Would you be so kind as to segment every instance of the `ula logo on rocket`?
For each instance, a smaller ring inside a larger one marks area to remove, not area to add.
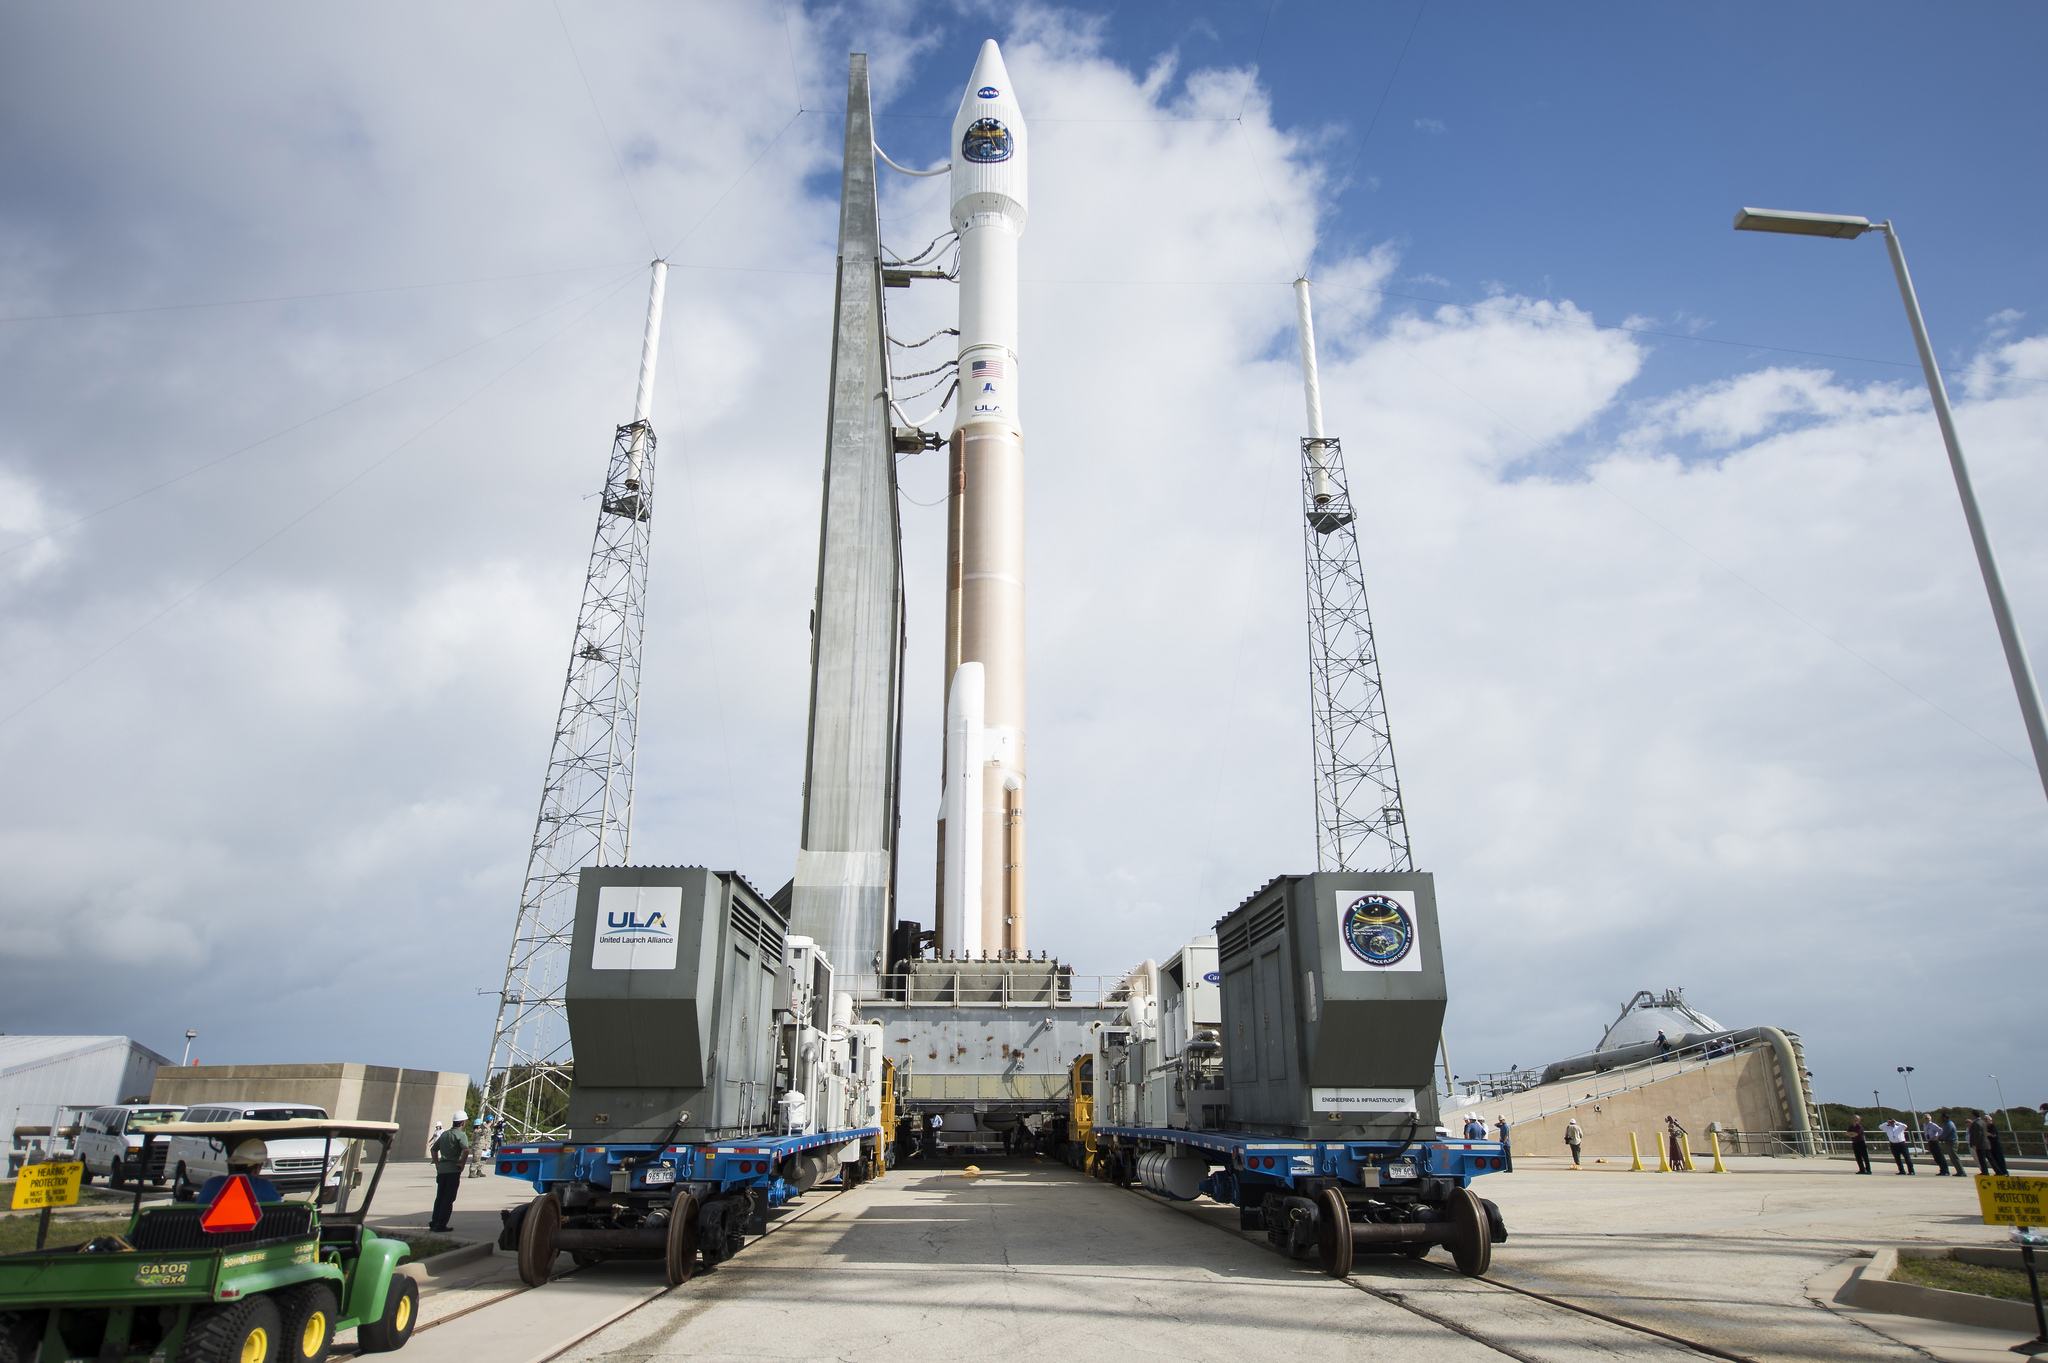
[[[995,86],[983,86],[977,92],[977,96],[982,99],[994,99],[999,97],[1000,92]]]

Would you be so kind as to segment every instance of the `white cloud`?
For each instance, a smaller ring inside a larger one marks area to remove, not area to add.
[[[2016,1040],[1924,1031],[1914,995],[1939,986],[2003,1016],[2032,996],[2021,953],[1984,961],[1978,943],[2039,936],[2040,803],[2000,660],[1925,400],[1913,381],[1852,385],[1818,369],[1768,368],[1670,392],[1643,391],[1643,343],[1575,304],[1500,287],[1485,307],[1415,308],[1381,295],[1398,255],[1315,256],[1327,140],[1279,128],[1247,70],[1110,62],[1086,27],[1037,9],[1000,37],[1036,127],[1023,308],[1031,541],[1032,941],[1102,972],[1169,951],[1271,875],[1313,865],[1296,457],[1302,419],[1289,279],[1313,258],[1329,428],[1345,440],[1417,855],[1438,874],[1453,978],[1452,1063],[1499,1069],[1580,1049],[1634,988],[1683,984],[1714,1015],[1800,1029],[1824,1088],[1888,1047],[2038,1072]],[[62,535],[0,616],[0,710],[43,689],[334,493],[333,499],[1,730],[8,881],[0,889],[1,1028],[130,1030],[150,1042],[257,1013],[273,1021],[239,1056],[478,1067],[519,883],[609,434],[630,403],[647,241],[555,27],[479,29],[431,14],[401,47],[319,15],[137,21],[92,47],[53,10],[21,39],[53,56],[0,105],[52,176],[87,174],[97,198],[26,184],[0,219],[0,313],[68,311],[600,267],[584,273],[311,302],[50,323],[7,331],[0,530],[27,535],[268,435],[481,341],[477,349]],[[909,6],[872,16],[718,8],[568,12],[660,247],[697,225],[671,273],[636,856],[737,866],[772,890],[793,862],[836,213],[837,128],[794,107],[838,102],[846,49],[876,52],[878,89],[908,90],[932,31]],[[2038,640],[2048,565],[2037,549],[2048,339],[2001,328],[1958,386],[1959,418],[2024,619]],[[940,508],[904,508],[912,643],[906,769],[936,773]],[[904,915],[928,902],[935,784],[905,794]],[[891,244],[923,245],[945,218],[929,182],[889,179],[882,208]],[[951,293],[925,285],[890,300],[901,337],[951,322]],[[942,124],[883,121],[898,160],[930,162]],[[338,1038],[307,1002],[343,989],[368,1022]],[[932,455],[903,461],[907,497],[932,502],[943,472]]]
[[[1430,134],[1442,134],[1447,132],[1447,125],[1441,120],[1433,118],[1419,118],[1414,121],[1414,130]]]

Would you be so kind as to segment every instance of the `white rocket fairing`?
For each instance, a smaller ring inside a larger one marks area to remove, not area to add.
[[[953,126],[951,221],[960,236],[959,395],[951,444],[946,669],[949,700],[966,664],[980,664],[985,725],[979,789],[948,800],[942,843],[942,945],[951,950],[1024,950],[1024,639],[1023,448],[1018,403],[1018,242],[1027,217],[1028,134],[998,46],[992,39],[981,50]],[[979,895],[955,902],[978,877]],[[967,860],[979,862],[979,877],[964,875]],[[949,790],[957,780],[949,761]]]

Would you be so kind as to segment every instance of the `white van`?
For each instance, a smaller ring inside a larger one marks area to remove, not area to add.
[[[337,1143],[329,1155],[329,1167],[323,1171],[322,1158],[328,1143],[318,1137],[267,1142],[269,1162],[262,1174],[284,1194],[320,1189],[320,1201],[327,1201],[338,1184],[338,1171],[344,1143]],[[221,1140],[195,1135],[172,1136],[165,1164],[170,1171],[173,1200],[192,1201],[209,1178],[227,1175],[227,1148]],[[303,1118],[325,1120],[329,1113],[315,1106],[240,1102],[232,1105],[212,1104],[188,1108],[178,1120],[190,1124],[285,1120]]]
[[[126,1104],[98,1108],[84,1114],[79,1121],[79,1133],[73,1144],[84,1165],[83,1177],[88,1183],[93,1176],[106,1176],[114,1187],[123,1187],[130,1178],[161,1184],[165,1178],[162,1145],[159,1141],[152,1167],[145,1171],[141,1167],[143,1136],[129,1132],[143,1125],[180,1120],[186,1110],[183,1106]]]

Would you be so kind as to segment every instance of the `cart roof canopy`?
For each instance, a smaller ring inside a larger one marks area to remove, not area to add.
[[[143,1125],[137,1130],[148,1135],[161,1134],[179,1136],[282,1138],[331,1137],[341,1139],[361,1138],[388,1142],[400,1129],[397,1123],[369,1121],[344,1121],[314,1118],[268,1120],[247,1120],[213,1123],[172,1122]]]

